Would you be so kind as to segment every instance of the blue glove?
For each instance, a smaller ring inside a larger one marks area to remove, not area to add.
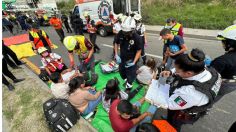
[[[119,64],[121,63],[121,58],[117,55],[115,55],[116,62]]]
[[[125,68],[127,68],[131,67],[135,65],[135,63],[131,62],[132,63],[127,63],[125,66]]]

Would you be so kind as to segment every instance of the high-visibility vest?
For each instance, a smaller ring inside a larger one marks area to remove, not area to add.
[[[75,37],[79,44],[79,48],[80,46],[79,50],[77,50],[78,55],[80,56],[84,54],[88,55],[89,52],[85,44],[85,37],[81,35],[79,35],[75,36]]]
[[[51,45],[51,43],[49,39],[48,40],[47,35],[42,29],[41,31],[42,35],[47,42],[48,45],[43,45],[45,44],[41,41],[43,40],[40,40],[40,38],[37,32],[31,31],[30,32],[30,33],[34,39],[33,43],[34,43],[37,50],[39,47],[43,47]]]
[[[178,35],[179,30],[181,26],[181,24],[179,23],[177,23],[171,28],[170,29],[173,35]],[[166,23],[165,28],[169,26],[167,25]]]

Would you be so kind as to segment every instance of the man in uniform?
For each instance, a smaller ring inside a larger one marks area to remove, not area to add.
[[[62,22],[58,17],[57,19],[56,14],[53,14],[52,17],[49,22],[50,24],[51,25],[52,25],[59,36],[60,37],[60,41],[63,42],[64,36],[65,38],[64,32],[62,28]]]
[[[70,62],[70,67],[73,68],[77,69],[77,66],[75,66],[74,61],[74,57],[73,53],[76,52],[78,55],[80,66],[80,71],[84,72],[86,71],[88,66],[90,66],[90,69],[92,73],[95,73],[94,67],[95,65],[94,60],[95,62],[94,54],[93,56],[94,51],[94,47],[93,45],[88,39],[81,35],[77,35],[79,36],[67,36],[64,40],[64,42],[63,42],[68,51],[69,58]]]
[[[136,63],[137,63],[141,55],[142,44],[141,41],[141,37],[134,31],[136,26],[135,24],[135,20],[133,18],[129,17],[127,17],[124,21],[121,26],[122,30],[117,34],[117,37],[115,43],[115,58],[117,62],[118,64],[119,62],[119,71],[122,78],[122,79],[126,80],[126,87],[127,91],[130,91],[131,90],[133,81],[136,79],[136,73],[137,67]],[[118,54],[118,44],[120,47],[120,57]]]

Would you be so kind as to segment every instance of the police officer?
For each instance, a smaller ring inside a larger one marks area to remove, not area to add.
[[[220,39],[222,41],[223,47],[224,48],[226,52],[225,54],[221,56],[216,58],[216,59],[212,61],[211,66],[212,66],[221,74],[222,78],[227,79],[234,79],[234,76],[236,76],[236,25],[233,25],[227,28],[223,31],[218,34],[218,39]],[[236,80],[236,77],[235,78]]]
[[[121,26],[121,31],[118,33],[117,38],[115,42],[115,58],[117,62],[117,63],[121,64],[119,66],[119,71],[122,78],[122,79],[126,80],[126,86],[127,92],[131,90],[133,81],[136,79],[136,72],[137,66],[136,64],[139,59],[141,55],[141,51],[142,47],[141,38],[135,31],[135,27],[136,27],[134,18],[128,17],[124,20],[124,21]],[[118,45],[120,45],[120,57],[118,54]]]
[[[142,43],[142,50],[141,55],[143,62],[144,66],[146,64],[146,60],[145,49],[144,51],[145,46],[147,43],[147,38],[145,30],[145,25],[141,22],[142,20],[142,16],[140,14],[136,14],[135,16],[134,14],[134,18],[136,22],[136,32],[140,35],[142,40],[141,39]]]
[[[165,71],[161,72],[161,76],[166,77],[172,76],[174,79],[170,86],[170,95],[168,100],[166,106],[168,106],[168,120],[179,132],[182,124],[193,123],[206,113],[208,109],[212,107],[215,98],[219,91],[221,84],[221,79],[220,75],[216,70],[212,69],[206,69],[204,62],[205,55],[202,50],[197,49],[193,49],[190,54],[183,54],[178,57],[175,62],[175,72]]]
[[[77,66],[75,66],[74,61],[74,56],[73,54],[74,52],[79,55],[78,56],[80,65],[80,71],[85,72],[87,71],[87,67],[89,66],[92,73],[92,74],[95,73],[94,66],[95,65],[94,60],[95,62],[94,53],[94,47],[93,45],[88,39],[81,35],[76,35],[78,36],[67,36],[64,40],[63,42],[68,51],[69,58],[70,62],[70,66],[71,68],[75,68],[77,71]]]

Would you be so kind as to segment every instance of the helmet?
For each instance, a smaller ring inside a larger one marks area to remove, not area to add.
[[[129,16],[130,17],[128,17],[122,22],[121,27],[122,31],[128,32],[134,30],[136,28],[136,24],[134,19],[133,18]]]
[[[217,37],[219,40],[223,40],[227,39],[236,40],[236,24],[228,27],[224,30],[220,32],[219,32]]]
[[[38,53],[41,54],[46,51],[48,50],[44,47],[40,47],[38,50]]]
[[[74,36],[68,36],[64,38],[63,43],[67,49],[71,51],[72,49],[73,51],[77,43],[77,41]]]
[[[136,14],[135,16],[134,14],[134,19],[138,21],[141,21],[142,17],[140,14]]]
[[[89,12],[85,11],[83,14],[84,18],[85,17],[89,16]]]

